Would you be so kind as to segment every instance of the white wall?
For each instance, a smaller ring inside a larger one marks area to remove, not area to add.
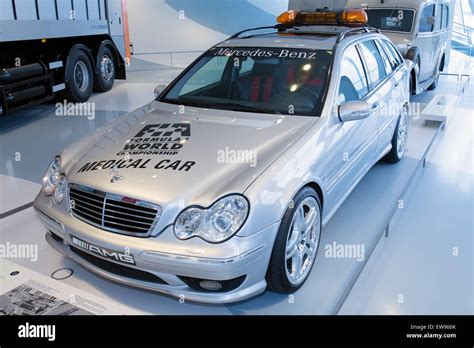
[[[134,57],[144,61],[163,64],[186,65],[196,56],[213,45],[225,39],[234,33],[243,29],[259,26],[276,24],[276,16],[288,8],[288,0],[128,0],[127,2],[131,40],[134,47]]]

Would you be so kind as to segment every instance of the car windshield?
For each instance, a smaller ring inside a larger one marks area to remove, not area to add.
[[[328,82],[329,68],[332,57],[332,51],[284,48],[258,48],[214,47],[203,56],[182,76],[171,85],[167,93],[158,100],[181,105],[217,109],[274,114],[316,116],[320,114]]]
[[[368,17],[368,24],[373,27],[377,28],[381,30],[389,31],[410,32],[412,31],[413,21],[415,13],[415,10],[401,9],[394,8],[392,9],[368,9],[366,10]]]

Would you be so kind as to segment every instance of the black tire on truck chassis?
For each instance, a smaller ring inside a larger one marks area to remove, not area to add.
[[[79,47],[75,46],[70,51],[66,61],[65,80],[66,89],[65,94],[68,101],[73,102],[78,102],[80,103],[88,101],[92,93],[94,80],[93,70],[91,62],[86,52]]]
[[[105,92],[111,90],[114,84],[116,72],[115,57],[110,46],[106,43],[102,43],[97,51],[95,75],[94,78],[94,90],[98,92]]]

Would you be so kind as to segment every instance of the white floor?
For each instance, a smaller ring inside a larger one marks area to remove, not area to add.
[[[427,167],[419,171],[391,225],[389,237],[382,238],[343,304],[340,314],[473,314],[473,208],[472,186],[474,170],[472,152],[474,96],[471,84],[448,128],[442,133],[428,157]],[[332,314],[363,263],[354,258],[331,258],[319,253],[316,265],[306,284],[292,298],[268,292],[254,299],[228,306],[212,306],[188,303],[183,304],[174,298],[125,287],[97,277],[53,250],[45,241],[43,228],[30,208],[0,219],[0,243],[31,243],[39,245],[39,258],[36,263],[26,259],[9,259],[15,263],[46,276],[59,268],[68,267],[74,270],[74,275],[63,282],[75,288],[121,303],[128,308],[156,314]],[[162,69],[147,73],[137,72],[130,75],[128,81],[119,83],[110,93],[93,96],[98,109],[95,120],[79,119],[58,120],[54,115],[54,105],[45,105],[27,110],[7,119],[0,119],[1,148],[0,159],[1,214],[35,199],[45,167],[57,152],[64,146],[108,121],[149,101],[152,97],[155,83],[150,83],[152,74],[159,83],[168,81],[180,71],[175,69]],[[397,165],[380,164],[372,169],[329,223],[322,236],[322,247],[333,243],[369,246],[375,239],[391,209],[395,204],[436,130],[435,123],[425,127],[420,121],[412,121],[407,157]],[[22,161],[15,161],[15,152],[23,154]],[[444,91],[442,80],[439,91]]]

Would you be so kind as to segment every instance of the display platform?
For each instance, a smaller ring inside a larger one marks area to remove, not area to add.
[[[294,295],[288,296],[267,292],[255,298],[232,305],[209,305],[184,302],[166,295],[129,288],[98,277],[55,251],[45,240],[45,231],[37,219],[32,207],[2,219],[2,242],[37,244],[39,248],[37,261],[10,258],[9,261],[43,276],[49,277],[57,270],[67,268],[73,270],[73,274],[61,281],[51,279],[52,282],[62,282],[74,289],[124,305],[124,313],[131,310],[155,314],[332,314],[340,304],[341,298],[353,281],[354,277],[361,265],[365,261],[367,249],[374,241],[403,191],[438,129],[435,124],[426,126],[421,120],[413,120],[410,125],[410,135],[406,157],[400,163],[393,165],[382,163],[375,166],[360,183],[332,219],[328,223],[322,234],[321,247],[316,260],[315,267],[305,285]],[[0,280],[8,285],[10,275]]]

